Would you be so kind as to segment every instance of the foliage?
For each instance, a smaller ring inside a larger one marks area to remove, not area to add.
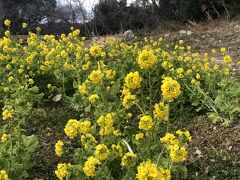
[[[170,127],[174,117],[191,112],[216,113],[222,117],[229,117],[231,121],[237,120],[239,100],[239,75],[231,72],[233,61],[225,48],[202,54],[191,51],[191,46],[186,45],[182,39],[174,46],[165,45],[162,38],[152,39],[147,37],[140,41],[130,43],[115,39],[109,39],[101,44],[96,42],[90,46],[85,37],[79,37],[81,30],[72,28],[72,32],[68,34],[63,34],[59,37],[52,35],[39,36],[40,28],[37,33],[30,32],[26,41],[12,38],[11,33],[11,21],[5,19],[4,24],[8,29],[0,42],[1,91],[0,95],[2,111],[1,126],[1,136],[4,143],[0,144],[3,154],[1,154],[6,164],[12,164],[11,168],[23,171],[23,178],[27,177],[27,170],[31,167],[30,158],[36,147],[37,141],[34,136],[25,136],[23,128],[29,121],[32,111],[41,105],[45,107],[52,104],[64,106],[69,112],[74,112],[75,116],[70,118],[63,130],[68,138],[59,139],[55,145],[56,155],[68,160],[68,162],[60,162],[57,166],[55,173],[59,179],[67,178],[86,179],[90,177],[104,179],[113,179],[117,177],[121,179],[146,178],[146,171],[149,177],[170,179],[174,175],[186,176],[186,168],[181,163],[187,159],[188,143],[191,139],[190,132],[178,130],[173,133]],[[11,179],[16,176],[9,167],[4,165],[3,169]],[[218,63],[216,51],[220,54],[222,61]],[[12,161],[13,155],[15,151],[19,152]],[[9,152],[7,148],[12,145]],[[233,82],[228,81],[233,78]]]

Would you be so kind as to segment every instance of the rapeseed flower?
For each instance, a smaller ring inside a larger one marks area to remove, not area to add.
[[[156,164],[152,163],[151,160],[147,160],[146,162],[142,162],[137,168],[137,171],[136,178],[140,180],[145,180],[149,179],[154,180],[160,180],[159,173],[158,169]]]
[[[167,101],[171,102],[180,95],[181,91],[180,88],[180,84],[175,80],[170,77],[165,77],[163,81],[162,82],[161,88],[162,92],[162,97],[163,95],[164,99],[169,100]]]
[[[8,180],[8,175],[6,171],[4,170],[0,170],[0,180]]]
[[[155,119],[160,120],[167,121],[169,116],[169,106],[164,104],[165,103],[161,102],[159,103],[154,105],[154,109],[153,114],[154,112],[154,118],[157,118]]]
[[[94,154],[97,159],[101,161],[105,160],[107,159],[109,155],[109,151],[106,145],[104,144],[100,144],[95,147],[95,151]]]
[[[138,125],[139,129],[142,129],[146,131],[151,130],[154,124],[151,116],[146,115],[142,117],[141,116],[139,123],[139,127]]]
[[[1,142],[3,143],[7,141],[7,134],[5,132],[3,135],[2,133]]]
[[[130,164],[136,157],[137,159],[137,155],[131,152],[127,152],[127,154],[126,152],[122,158],[121,163],[122,166],[126,166]]]
[[[112,149],[115,153],[116,155],[121,157],[123,154],[123,150],[121,146],[120,145],[112,144],[111,149],[112,147]]]
[[[91,122],[87,120],[86,121],[80,122],[79,125],[79,130],[78,128],[79,133],[86,134],[90,132],[91,130]]]
[[[138,63],[142,69],[148,69],[152,67],[156,62],[157,61],[157,57],[154,54],[152,50],[144,50],[139,54],[138,59]]]
[[[8,27],[10,27],[11,23],[11,21],[7,19],[4,21],[4,25]]]
[[[9,120],[13,119],[14,110],[13,109],[11,106],[6,106],[8,107],[5,107],[2,113],[2,119],[5,120]]]
[[[96,102],[96,101],[100,99],[100,98],[97,94],[93,94],[88,97],[90,98],[88,98],[90,103],[92,104]]]
[[[114,113],[109,113],[105,116],[100,116],[97,121],[97,123],[100,127],[100,129],[99,133],[101,136],[108,135],[114,132],[114,130],[115,130],[113,126],[114,122]]]
[[[87,133],[87,134],[81,136],[81,142],[83,145],[86,150],[90,145],[93,145],[97,143],[96,139],[95,138],[92,134]]]
[[[103,78],[103,74],[101,70],[99,69],[97,70],[93,70],[88,77],[90,81],[91,81],[95,84],[99,84]]]
[[[60,162],[57,166],[57,171],[56,169],[55,173],[59,180],[63,180],[68,174],[68,173],[67,169],[71,167],[71,164],[61,163]]]
[[[75,119],[70,119],[67,123],[64,129],[65,134],[71,139],[72,139],[78,135],[79,128],[80,124],[80,122]]]
[[[135,103],[136,97],[135,95],[129,94],[125,96],[124,96],[122,100],[122,105],[127,109],[131,108]]]
[[[55,152],[57,156],[61,157],[63,153],[63,148],[64,144],[60,139],[55,145]]]
[[[130,89],[137,89],[141,87],[142,78],[140,76],[138,71],[134,72],[131,72],[128,74],[127,75],[125,78],[125,82],[124,86]]]
[[[84,164],[83,170],[86,175],[92,177],[96,176],[96,171],[97,167],[96,166],[101,164],[99,160],[96,158],[92,156],[90,156]]]

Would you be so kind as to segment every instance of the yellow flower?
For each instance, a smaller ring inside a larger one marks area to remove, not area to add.
[[[146,69],[150,68],[156,63],[157,59],[157,58],[154,54],[152,50],[144,50],[139,54],[138,59],[138,63],[142,69]]]
[[[121,166],[126,166],[133,161],[134,158],[137,158],[137,155],[133,153],[129,152],[127,152],[127,154],[126,152],[122,158],[121,162]]]
[[[191,82],[191,84],[196,84],[198,82],[194,79],[192,79]]]
[[[72,139],[78,135],[79,125],[80,127],[80,122],[75,119],[70,119],[66,125],[64,129],[65,134],[71,139]]]
[[[131,93],[130,89],[129,89],[125,87],[124,87],[122,91],[121,90],[122,94],[121,96],[124,96],[131,95]]]
[[[186,131],[184,132],[180,130],[178,130],[177,129],[176,134],[180,136],[184,135],[190,143],[191,139],[192,141],[192,138],[189,132],[190,131]]]
[[[170,180],[171,178],[171,173],[169,169],[166,169],[160,168],[159,173],[159,180]]]
[[[135,139],[138,140],[143,138],[144,136],[144,134],[143,133],[139,133],[135,135]]]
[[[127,117],[130,118],[132,117],[132,113],[127,113]]]
[[[196,78],[198,81],[201,77],[199,73],[196,74]]]
[[[141,87],[141,83],[142,79],[140,76],[138,71],[134,72],[131,72],[128,74],[127,75],[125,78],[125,82],[124,86],[130,89],[137,89]]]
[[[228,55],[227,54],[224,58],[224,63],[229,64],[233,63],[232,62],[232,58]]]
[[[122,135],[121,131],[119,130],[114,130],[113,133],[113,135],[117,137]]]
[[[151,116],[146,115],[142,117],[141,116],[139,123],[139,129],[142,129],[147,131],[151,129],[152,128],[154,124]]]
[[[169,145],[170,146],[177,144],[177,146],[179,142],[178,139],[176,139],[175,135],[170,133],[166,133],[164,137],[162,138],[160,138],[160,142],[166,144],[169,149]]]
[[[4,170],[0,170],[0,180],[8,180],[8,176],[6,171]]]
[[[149,179],[154,180],[160,180],[159,174],[160,175],[156,164],[152,163],[151,160],[147,160],[146,162],[143,162],[137,167],[137,171],[136,178],[140,180],[145,180]]]
[[[177,68],[176,70],[177,74],[183,74],[184,73],[184,69],[182,68]]]
[[[10,35],[10,31],[8,30],[6,31],[5,31],[4,35],[5,33],[5,36],[9,37]]]
[[[4,133],[1,138],[1,140],[3,143],[7,141],[7,134]]]
[[[99,133],[101,136],[108,135],[114,132],[114,130],[115,130],[113,126],[114,122],[114,113],[109,113],[105,116],[100,116],[97,121],[97,123],[100,127],[100,131]]]
[[[181,91],[180,88],[180,84],[175,80],[170,77],[165,77],[163,81],[162,82],[161,88],[162,92],[162,97],[163,95],[164,99],[169,100],[167,101],[172,102],[174,98],[176,98],[180,95]]]
[[[63,153],[63,148],[64,144],[60,139],[55,145],[55,152],[57,156],[61,157]]]
[[[80,30],[78,29],[77,29],[72,32],[74,37],[78,36],[80,34]]]
[[[86,64],[82,65],[82,69],[86,71],[87,69],[88,71],[90,64],[91,66],[91,62],[89,60]]]
[[[155,104],[154,108],[155,108],[153,112],[154,114],[154,118],[156,118],[158,120],[162,120],[167,121],[169,116],[169,106],[165,105],[163,102],[159,102],[161,103]]]
[[[30,85],[34,84],[34,80],[30,78],[29,80],[28,78],[28,82]]]
[[[8,87],[4,87],[3,90],[5,92],[9,92],[9,88]]]
[[[190,51],[191,50],[191,46],[187,46],[187,50]]]
[[[131,94],[131,93],[123,97],[122,101],[122,105],[127,109],[128,109],[134,105],[135,104],[136,96]]]
[[[10,27],[11,23],[11,21],[7,19],[4,21],[4,25],[8,27]]]
[[[60,163],[57,165],[57,171],[56,169],[55,173],[59,180],[63,180],[68,174],[68,173],[67,169],[72,166],[70,165],[72,164]]]
[[[9,120],[13,119],[13,115],[14,111],[12,107],[11,106],[7,106],[3,109],[5,110],[2,112],[2,119],[5,120]]]
[[[100,99],[100,97],[96,94],[92,94],[94,95],[90,95],[89,98],[88,98],[90,103],[92,104],[96,102],[96,101]]]
[[[121,146],[119,145],[112,144],[111,149],[112,147],[112,149],[115,153],[116,155],[121,157],[123,154],[123,150]]]
[[[27,26],[27,23],[22,23],[22,27],[24,30]]]
[[[180,45],[184,43],[184,41],[183,40],[179,40],[179,43]]]
[[[99,45],[95,44],[90,48],[90,53],[93,57],[98,58],[96,57],[101,57],[102,53],[102,49]]]
[[[170,157],[173,162],[177,163],[182,162],[186,160],[187,152],[187,151],[185,147],[180,147],[176,144],[170,147]]]
[[[93,177],[96,176],[96,168],[97,168],[96,166],[100,164],[101,164],[99,160],[98,159],[93,157],[94,156],[90,156],[84,164],[83,170],[86,175],[89,176]]]
[[[49,83],[47,86],[48,89],[51,89],[52,87],[51,83],[50,85]]]
[[[99,70],[93,70],[88,77],[90,81],[91,81],[95,84],[99,84],[103,78],[103,74],[101,70],[97,69]]]
[[[226,52],[226,48],[222,47],[220,50],[222,54],[225,54]]]
[[[94,154],[97,159],[101,161],[105,160],[107,159],[109,155],[109,151],[106,145],[102,144],[100,144],[95,147],[95,151]]]
[[[92,134],[84,134],[86,135],[82,135],[81,138],[81,142],[83,145],[86,150],[90,145],[98,143],[97,142],[95,138]]]
[[[82,83],[82,84],[78,86],[78,90],[81,95],[87,94],[87,87],[85,83]]]
[[[87,121],[80,122],[79,125],[79,133],[86,134],[90,132],[91,130],[91,122],[87,120]]]
[[[116,75],[116,71],[111,69],[109,70],[107,70],[106,73],[106,78],[110,80],[114,79],[115,75]]]
[[[11,75],[8,79],[8,82],[11,83],[14,79],[13,75],[12,77]]]

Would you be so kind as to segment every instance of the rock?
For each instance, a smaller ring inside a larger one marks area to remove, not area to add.
[[[240,30],[240,26],[238,25],[237,24],[234,28],[234,31],[239,32]]]
[[[187,33],[188,32],[184,30],[180,30],[182,31],[179,31],[179,33],[181,36],[185,36]]]
[[[187,35],[188,36],[193,34],[193,32],[191,31],[190,31],[183,30],[179,31],[179,34],[182,36],[186,36]]]
[[[187,35],[192,35],[194,33],[191,31],[187,31]]]
[[[134,38],[135,36],[133,32],[134,31],[128,30],[126,31],[125,31],[123,35],[125,40],[130,40]]]
[[[164,35],[165,38],[170,37],[171,34],[169,33]]]

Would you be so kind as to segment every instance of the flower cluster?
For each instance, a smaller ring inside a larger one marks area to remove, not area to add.
[[[92,156],[90,156],[84,164],[83,170],[84,172],[87,176],[92,176],[90,177],[96,176],[96,173],[97,165],[100,165],[101,164],[100,161]]]
[[[62,156],[63,152],[63,148],[64,144],[60,139],[55,145],[55,152],[57,156]]]
[[[68,169],[72,167],[72,165],[70,164],[63,163],[59,163],[57,166],[57,171],[56,169],[55,173],[59,180],[63,180],[68,174]]]
[[[0,170],[0,179],[3,180],[8,180],[8,175],[6,171],[4,170]]]
[[[9,120],[13,119],[14,110],[13,109],[11,106],[6,106],[8,107],[5,107],[2,113],[2,119],[5,120]]]
[[[180,141],[179,140],[175,135],[170,133],[166,133],[166,135],[162,138],[160,139],[161,143],[163,143],[166,147],[168,150],[170,155],[171,161],[175,163],[179,163],[185,161],[187,156],[187,150],[184,144]],[[177,135],[182,137],[184,135],[186,140],[191,141],[192,138],[191,137],[189,132],[188,131],[184,132],[179,130],[176,133]]]
[[[180,84],[175,80],[170,77],[165,77],[163,81],[162,82],[161,88],[162,92],[162,94],[163,98],[169,101],[170,102],[171,102],[180,95],[181,91],[180,88]]]
[[[149,161],[143,162],[137,167],[137,171],[138,173],[136,175],[137,179],[142,180],[150,179],[155,180],[170,180],[171,178],[170,170],[168,169],[162,169],[164,168],[158,169],[157,165],[151,162],[151,160],[147,160]]]
[[[142,69],[146,69],[150,68],[156,63],[157,59],[157,58],[154,54],[152,50],[144,50],[139,54],[138,61],[137,59],[138,63]]]
[[[99,133],[101,136],[108,135],[114,132],[114,130],[115,130],[113,126],[114,122],[114,113],[110,113],[105,116],[100,116],[97,121],[97,123],[100,127],[100,131]]]

